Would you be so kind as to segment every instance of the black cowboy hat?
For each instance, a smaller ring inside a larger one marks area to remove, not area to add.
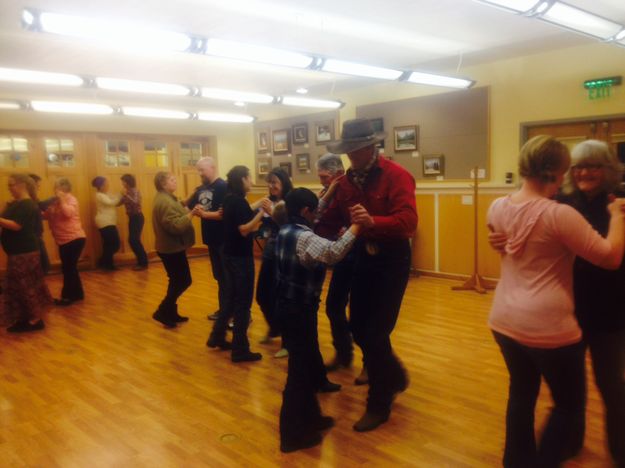
[[[372,125],[371,121],[367,119],[352,119],[344,122],[341,137],[341,139],[331,142],[326,145],[328,151],[339,154],[348,153],[377,143],[383,140],[386,136],[386,132],[375,132]]]

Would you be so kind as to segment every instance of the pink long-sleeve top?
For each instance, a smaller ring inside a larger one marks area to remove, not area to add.
[[[509,337],[524,345],[539,348],[554,348],[569,345],[580,341],[582,334],[574,314],[572,263],[577,255],[597,265],[611,252],[611,244],[597,233],[583,217],[571,207],[542,198],[514,204],[507,195],[494,201],[488,212],[488,221],[497,232],[504,232],[509,236],[501,262],[501,279],[497,287],[489,319],[491,329]]]
[[[64,204],[59,199],[54,203],[45,211],[44,216],[48,221],[50,229],[55,240],[58,245],[63,245],[76,239],[87,237],[81,223],[79,210],[78,201],[72,194],[68,193]]]

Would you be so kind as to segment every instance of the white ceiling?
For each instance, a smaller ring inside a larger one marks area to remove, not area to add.
[[[340,98],[340,90],[365,85],[372,81],[326,73],[253,65],[191,54],[175,53],[165,55],[139,56],[128,51],[116,51],[83,41],[23,30],[20,25],[21,10],[25,7],[89,17],[109,18],[116,21],[137,22],[158,28],[259,44],[370,64],[435,72],[457,72],[458,76],[464,76],[463,67],[482,62],[585,43],[593,40],[539,21],[519,16],[469,0],[178,0],[27,0],[0,0],[0,66],[207,86],[213,86],[275,94],[290,94],[299,86],[309,87],[315,96]],[[212,102],[190,98],[137,97],[90,89],[45,89],[0,83],[0,96],[27,99],[31,97],[77,98],[120,103],[128,102],[189,108],[218,107]],[[625,0],[568,0],[571,4],[620,22],[625,22]],[[262,114],[262,107],[251,105],[248,111],[256,115]]]

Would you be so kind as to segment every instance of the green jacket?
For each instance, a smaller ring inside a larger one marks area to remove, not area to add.
[[[180,203],[175,196],[163,191],[159,191],[154,198],[152,221],[155,237],[155,246],[158,253],[174,253],[183,251],[195,244],[195,234],[191,220],[188,216],[188,212]]]

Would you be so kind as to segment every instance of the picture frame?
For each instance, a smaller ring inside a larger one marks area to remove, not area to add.
[[[334,140],[335,136],[334,129],[334,120],[329,120],[325,121],[315,122],[315,140],[317,145],[323,145],[327,143]]]
[[[300,124],[296,124],[292,126],[292,139],[294,145],[300,145],[308,143],[308,123],[302,123]]]
[[[394,149],[396,152],[401,151],[414,151],[418,149],[418,126],[403,126],[399,127],[394,127]]]
[[[289,153],[291,145],[290,144],[290,129],[280,129],[272,132],[272,138],[273,152],[274,154]]]
[[[290,162],[281,162],[280,164],[279,162],[279,167],[285,171],[289,176],[290,177],[292,177],[292,163]]]
[[[257,164],[258,164],[258,175],[266,175],[269,173],[270,169],[270,162],[267,160],[259,160]]]
[[[383,118],[373,118],[375,119],[370,119],[373,129],[376,132],[383,132],[384,130],[384,122]],[[379,142],[376,145],[377,148],[384,148],[385,146],[385,141],[384,139]]]
[[[257,151],[260,152],[268,152],[270,151],[269,144],[268,131],[264,130],[262,130],[257,132]]]
[[[296,159],[297,167],[299,172],[310,172],[310,154],[308,153],[304,153],[302,154],[298,154],[296,155]]]
[[[431,155],[425,155],[422,157],[423,167],[423,176],[436,176],[444,174],[444,155],[440,154],[435,154]]]

